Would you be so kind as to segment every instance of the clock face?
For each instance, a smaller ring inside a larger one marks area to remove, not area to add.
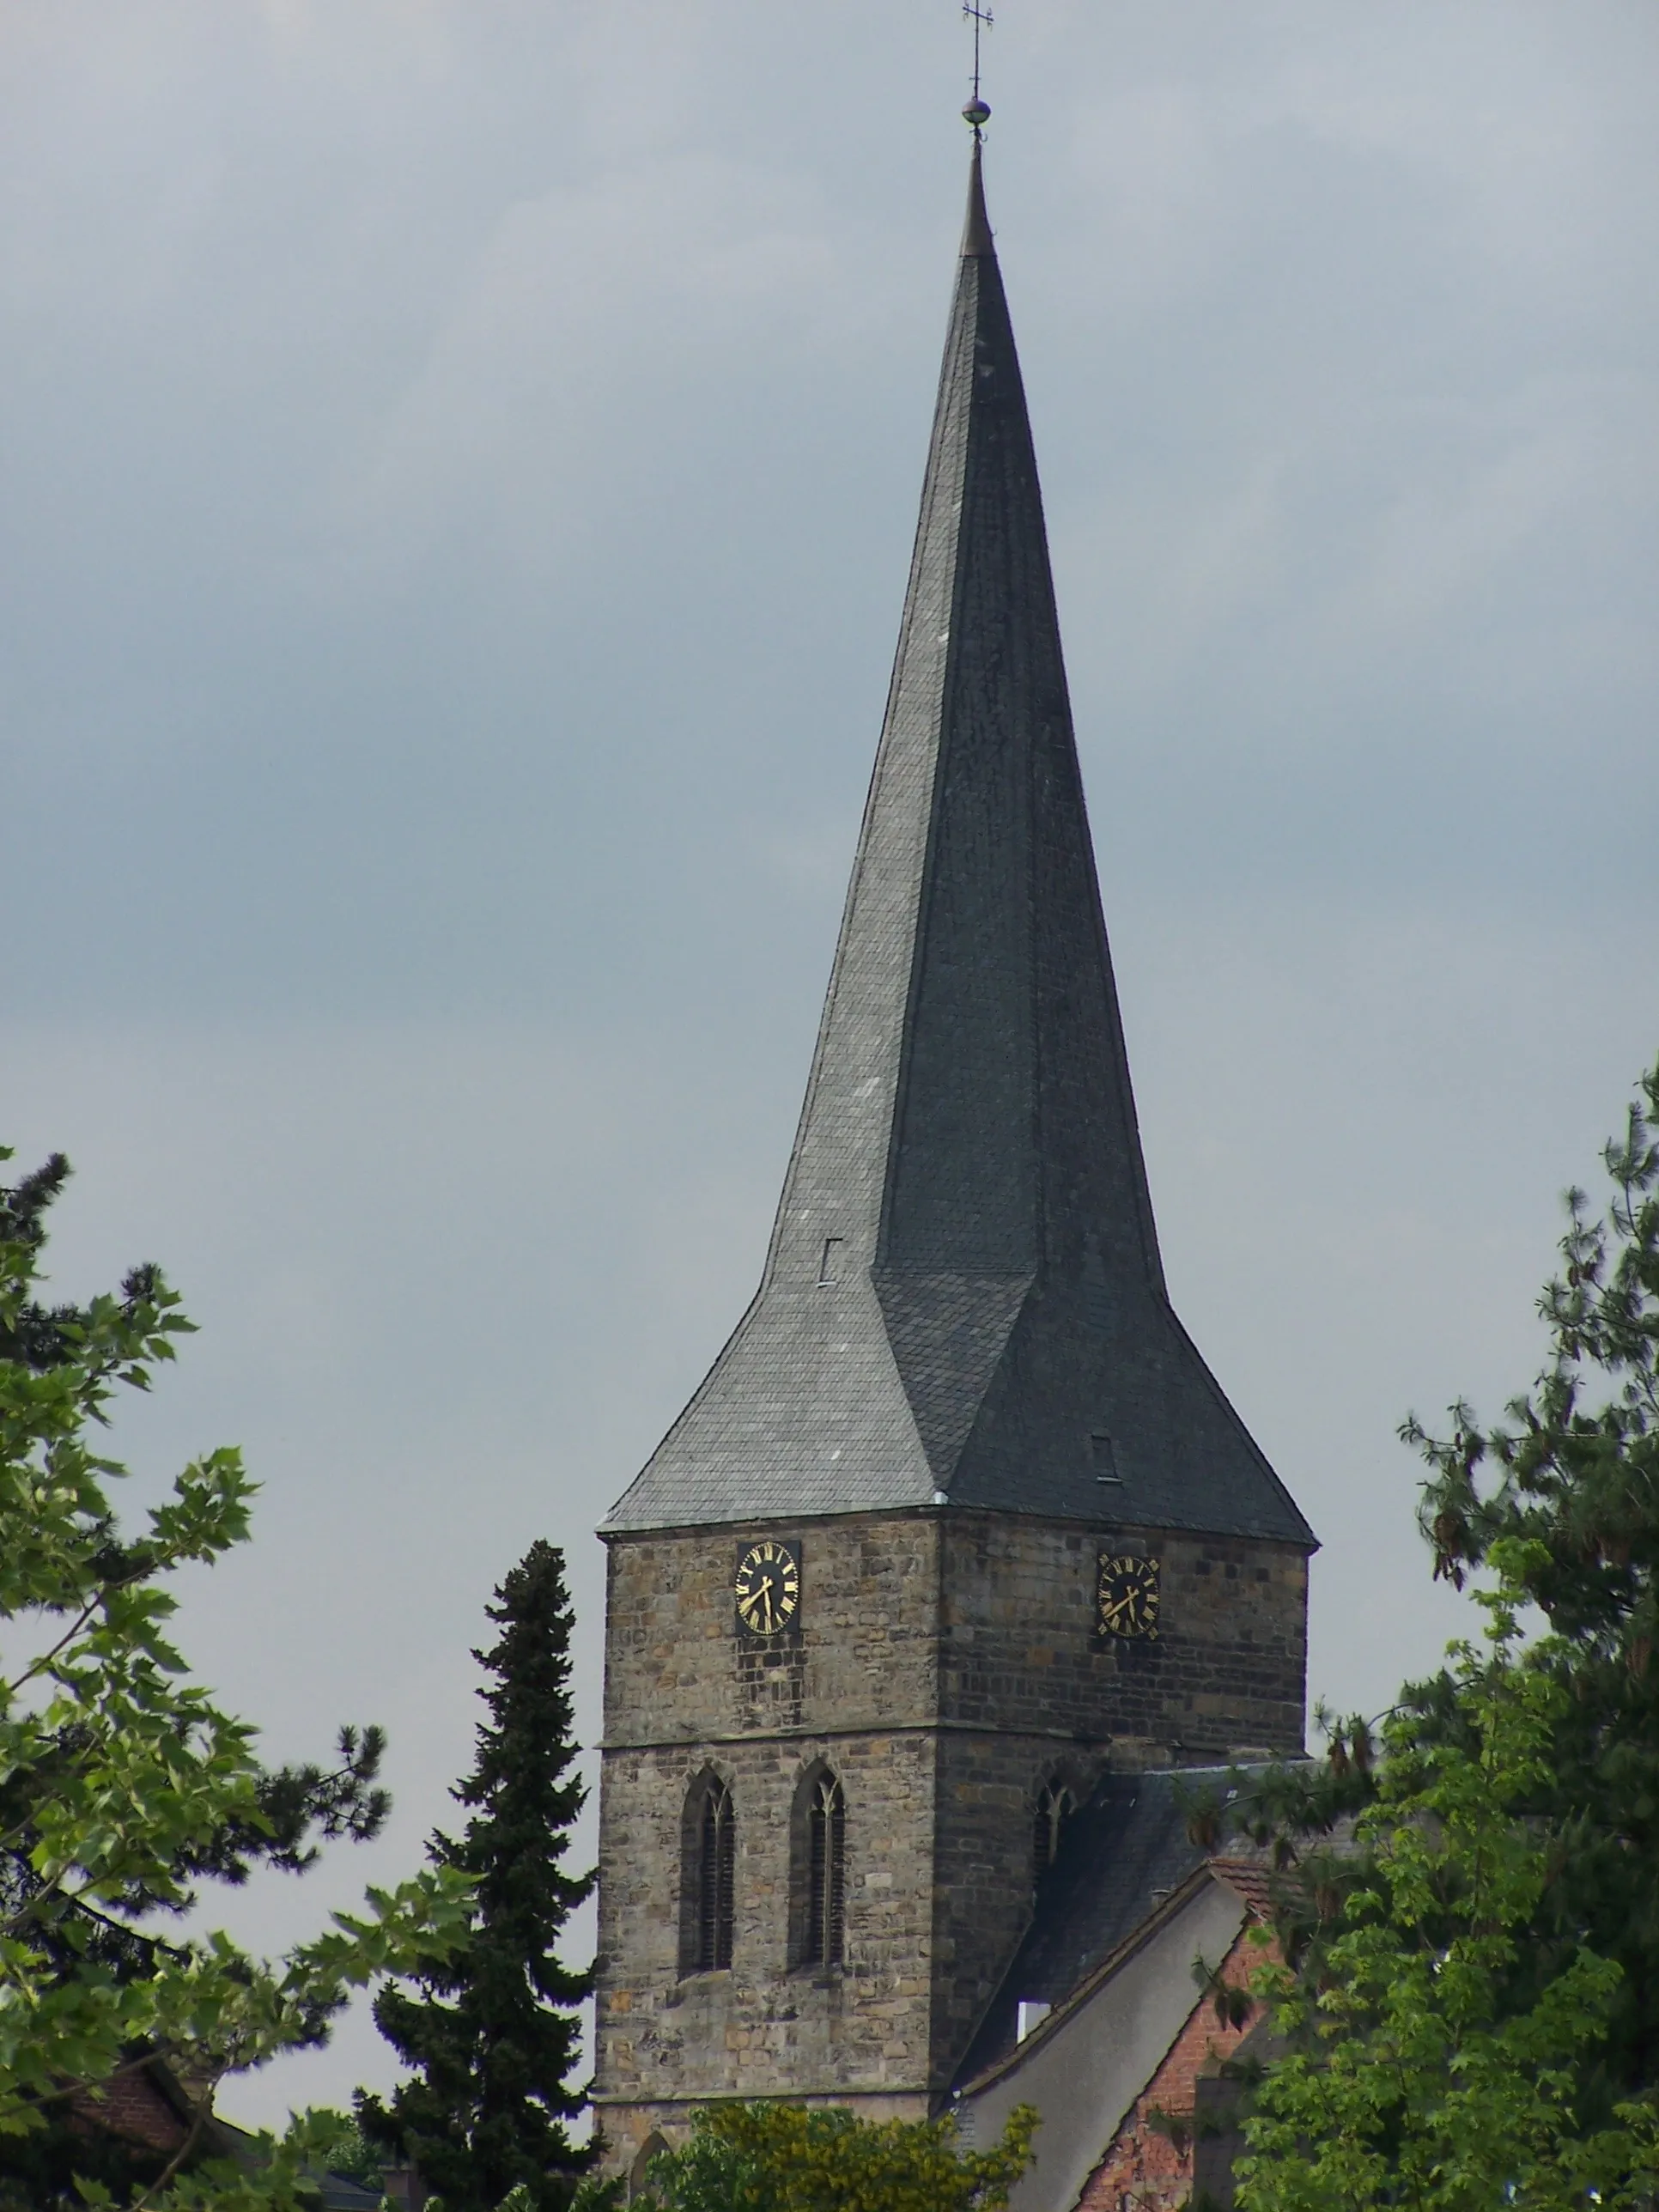
[[[737,1620],[750,1635],[761,1638],[775,1637],[791,1626],[799,1610],[800,1590],[799,1554],[797,1547],[777,1539],[765,1539],[751,1546],[740,1558],[733,1583]]]
[[[1099,1553],[1097,1632],[1103,1637],[1154,1640],[1158,1638],[1160,1601],[1159,1562],[1155,1559],[1103,1550]]]

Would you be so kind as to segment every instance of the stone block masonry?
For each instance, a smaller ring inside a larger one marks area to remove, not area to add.
[[[607,1680],[601,1803],[598,2100],[616,2162],[626,2165],[653,2131],[672,2137],[711,2097],[784,2095],[848,2104],[872,2117],[925,2114],[942,2094],[1029,1921],[1036,1796],[1058,1774],[1081,1796],[1103,1767],[1182,1763],[1238,1749],[1296,1750],[1301,1744],[1305,1559],[1290,1547],[946,1509],[615,1536],[610,1543]],[[732,1965],[687,1973],[681,1934],[690,1793],[711,1772],[729,1788],[737,1820]],[[803,1781],[827,1765],[845,1792],[845,1948],[839,1965],[794,1963]],[[1096,1554],[1106,1546],[1135,1546],[1160,1558],[1164,1595],[1157,1646],[1103,1644],[1094,1634]],[[787,1538],[801,1553],[801,1609],[788,1634],[760,1643],[738,1632],[732,1589],[739,1551],[764,1535]]]

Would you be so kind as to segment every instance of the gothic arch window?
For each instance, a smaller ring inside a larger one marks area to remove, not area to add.
[[[1034,1813],[1032,1879],[1034,1889],[1040,1889],[1059,1854],[1065,1828],[1076,1808],[1075,1796],[1063,1779],[1056,1776],[1046,1783],[1038,1792]]]
[[[694,1781],[687,1798],[683,1828],[681,1905],[681,1967],[687,1973],[722,1970],[731,1966],[733,1943],[735,1875],[735,1812],[731,1790],[718,1775],[707,1771]]]
[[[629,2202],[647,2187],[652,2162],[669,2147],[661,2134],[653,2130],[647,2137],[628,2171],[627,2196]]]
[[[846,1870],[845,1796],[837,1777],[821,1762],[808,1769],[797,1791],[793,1829],[792,1942],[793,1963],[800,1966],[839,1966],[844,1956]]]

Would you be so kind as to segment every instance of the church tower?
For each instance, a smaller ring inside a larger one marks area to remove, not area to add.
[[[804,1107],[758,1292],[706,1380],[609,1518],[596,2096],[621,2164],[713,2098],[778,2095],[843,2104],[872,2118],[934,2110],[1018,1943],[1067,1811],[1103,1773],[1302,1748],[1309,1528],[1188,1337],[1167,1299],[1074,748],[1035,459],[1011,323],[983,201],[976,131],[966,224],[891,689]]]

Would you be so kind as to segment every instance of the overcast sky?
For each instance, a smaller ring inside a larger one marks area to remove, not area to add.
[[[601,1516],[682,1405],[753,1287],[793,1126],[884,696],[941,346],[964,175],[965,34],[947,0],[7,0],[0,11],[0,743],[3,743],[1,1139],[76,1162],[52,1252],[66,1296],[158,1258],[203,1328],[120,1439],[147,1480],[214,1442],[240,1441],[264,1485],[253,1547],[188,1589],[186,1649],[279,1758],[321,1752],[343,1718],[386,1722],[398,1813],[384,1843],[234,1902],[234,1925],[272,1945],[411,1863],[469,1754],[482,1603],[536,1535],[568,1546],[582,1619],[581,1725],[596,1732]],[[1460,1624],[1413,1534],[1415,1468],[1394,1427],[1467,1391],[1490,1412],[1533,1375],[1563,1186],[1585,1180],[1659,1034],[1655,496],[1659,485],[1659,13],[1638,0],[1006,0],[987,50],[989,190],[1042,467],[1084,765],[1169,1281],[1192,1334],[1316,1528],[1311,1691],[1373,1709]],[[385,2051],[363,2021],[225,2100],[251,2119],[388,2077]]]

